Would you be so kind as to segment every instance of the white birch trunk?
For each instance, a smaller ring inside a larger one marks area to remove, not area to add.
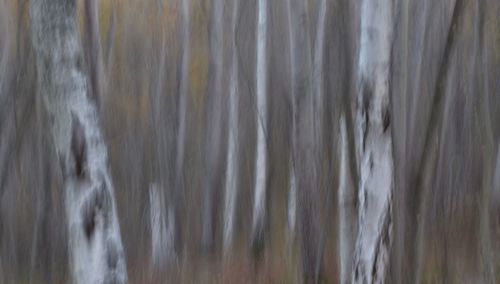
[[[392,16],[392,0],[363,0],[361,10],[361,33],[359,63],[359,89],[357,105],[357,156],[360,175],[358,197],[358,235],[356,240],[353,273],[353,283],[383,283],[389,260],[389,252],[391,244],[392,224],[391,208],[394,177],[390,120],[389,91],[390,61],[393,23]]]
[[[168,215],[166,211],[165,200],[163,194],[163,190],[156,184],[151,184],[149,191],[150,211],[151,247],[152,258],[155,269],[161,268],[166,261],[174,251],[172,239],[173,239],[174,231],[173,211],[170,205]],[[167,221],[164,216],[169,216]]]
[[[257,111],[256,115],[257,139],[257,144],[255,170],[255,180],[254,203],[252,225],[252,241],[254,244],[262,237],[266,213],[266,198],[267,176],[267,149],[266,145],[267,121],[267,0],[258,0],[257,23],[257,27],[256,36],[257,40],[256,47],[257,51],[256,58],[256,89]]]
[[[232,40],[232,57],[231,61],[229,105],[230,105],[228,144],[228,152],[227,156],[225,190],[224,225],[223,242],[225,253],[229,250],[233,242],[236,213],[236,205],[238,190],[238,167],[239,163],[238,154],[238,127],[239,123],[238,116],[239,97],[238,82],[239,78],[238,73],[238,55],[236,41],[236,27],[238,19],[239,0],[234,0],[231,26],[232,28],[231,34]]]
[[[349,168],[350,170],[349,160],[350,160],[348,156],[349,152],[348,148],[346,124],[344,116],[342,116],[340,120],[340,141],[339,154],[340,158],[338,199],[339,205],[339,248],[340,284],[351,283],[352,266],[354,242],[356,234],[356,226],[355,197],[353,186],[351,183]]]
[[[60,163],[63,176],[69,242],[70,268],[74,283],[127,283],[126,268],[114,198],[113,187],[109,173],[107,152],[100,128],[95,104],[89,98],[86,76],[82,70],[82,57],[76,21],[76,2],[57,0],[30,0],[30,15],[33,45],[37,54],[38,88],[47,109],[53,141]]]

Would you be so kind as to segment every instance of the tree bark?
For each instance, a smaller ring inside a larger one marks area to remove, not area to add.
[[[221,135],[221,111],[223,68],[224,53],[223,44],[223,24],[224,6],[222,0],[213,0],[211,9],[210,38],[210,61],[209,65],[210,79],[208,88],[207,105],[206,113],[207,115],[205,131],[206,131],[205,157],[204,164],[205,178],[203,198],[202,239],[202,246],[206,252],[212,250],[215,231],[216,208],[214,205],[216,192],[221,186],[221,175],[223,170],[221,168],[221,151],[220,147]]]
[[[393,19],[392,0],[381,0],[377,1],[363,0],[361,8],[361,33],[358,69],[359,75],[356,122],[357,148],[357,157],[359,169],[358,214],[358,229],[355,250],[353,272],[353,283],[384,283],[387,268],[392,236],[392,194],[394,178],[392,140],[390,125],[391,121],[389,89],[390,75],[390,63],[393,28]]]
[[[238,17],[239,1],[235,0],[233,2],[232,21],[231,25],[232,49],[231,61],[229,105],[230,105],[229,122],[228,147],[226,170],[225,195],[224,222],[224,230],[223,241],[224,249],[227,253],[232,244],[234,236],[234,231],[236,215],[236,205],[238,192],[239,156],[238,146],[239,144],[238,138],[239,134],[238,130],[239,124],[238,114],[239,102],[239,97],[238,52],[236,42],[236,38]]]
[[[296,180],[298,240],[300,249],[302,274],[305,283],[318,283],[321,270],[321,259],[318,247],[320,240],[320,225],[314,209],[318,207],[319,201],[317,163],[317,147],[315,131],[315,98],[312,87],[311,51],[310,46],[308,13],[306,3],[300,0],[288,0],[288,15],[290,38],[290,52],[292,79],[292,105],[293,111],[292,130],[293,160],[294,172]]]
[[[126,267],[114,197],[113,188],[109,171],[106,146],[101,133],[96,105],[89,97],[86,76],[82,70],[82,57],[76,20],[76,1],[58,0],[30,0],[30,15],[33,45],[37,55],[38,87],[48,113],[53,143],[59,160],[63,177],[69,241],[70,267],[74,283],[127,283]]]
[[[267,6],[267,1],[263,0],[258,0],[257,7],[256,52],[256,101],[257,107],[256,116],[257,138],[257,144],[255,168],[255,181],[254,202],[252,224],[252,247],[257,248],[261,246],[265,225],[266,210],[267,168],[267,140],[266,136],[267,130],[267,68],[267,43],[268,39],[267,32],[268,25]]]

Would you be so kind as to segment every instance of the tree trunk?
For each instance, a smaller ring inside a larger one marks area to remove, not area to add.
[[[257,52],[256,57],[256,97],[257,111],[256,116],[257,138],[257,144],[255,170],[255,180],[254,203],[252,225],[252,247],[257,248],[261,246],[265,226],[266,208],[267,168],[267,140],[266,136],[267,130],[267,47],[267,20],[267,0],[258,0],[257,7],[257,13],[256,48]]]
[[[315,283],[319,281],[321,262],[320,252],[318,250],[320,226],[315,210],[318,206],[319,201],[317,164],[315,126],[314,122],[315,118],[315,99],[311,85],[311,60],[307,5],[303,0],[288,0],[288,12],[292,82],[291,93],[292,91],[293,123],[292,127],[293,135],[293,160],[294,172],[296,180],[298,240],[300,248],[302,272],[304,283]]]
[[[190,0],[181,0],[181,25],[180,29],[182,46],[181,47],[181,68],[179,88],[178,119],[177,147],[176,160],[176,178],[175,185],[176,191],[183,191],[183,176],[184,158],[186,138],[186,118],[188,91],[189,69],[190,39],[189,41],[190,33],[189,15],[190,5]]]
[[[210,79],[207,99],[206,120],[207,124],[205,128],[206,133],[205,156],[204,164],[205,171],[204,175],[205,183],[204,185],[202,231],[202,247],[207,251],[212,250],[215,231],[216,207],[214,206],[215,200],[216,190],[221,187],[221,157],[220,153],[221,127],[221,110],[223,67],[224,54],[223,45],[223,24],[224,6],[222,0],[213,0],[211,9],[210,38],[210,61],[209,65]]]
[[[37,54],[37,62],[39,94],[43,98],[49,117],[53,142],[58,156],[63,177],[69,241],[70,267],[74,283],[127,283],[126,267],[117,215],[111,178],[109,173],[107,151],[100,129],[96,107],[89,97],[86,76],[82,70],[82,58],[76,20],[76,1],[58,0],[35,0],[30,2],[30,15],[33,45]]]
[[[238,16],[239,0],[234,0],[231,26],[232,48],[231,69],[229,103],[230,107],[229,120],[228,149],[226,169],[225,197],[224,220],[224,226],[223,245],[226,252],[230,249],[233,240],[236,215],[236,205],[238,190],[238,174],[239,158],[238,147],[239,143],[238,138],[239,135],[238,130],[239,118],[238,120],[239,97],[238,54],[236,42],[236,27],[238,20]]]
[[[351,276],[354,248],[354,242],[356,234],[356,208],[355,206],[356,200],[355,192],[350,178],[349,153],[348,149],[346,123],[343,114],[340,120],[340,141],[339,154],[340,158],[339,177],[338,202],[339,202],[339,251],[340,283],[342,284],[351,282]]]
[[[384,283],[392,237],[392,194],[394,178],[390,107],[389,100],[390,64],[393,22],[392,0],[381,0],[377,1],[363,0],[361,10],[361,31],[358,78],[359,84],[357,103],[357,119],[356,123],[357,141],[357,156],[359,169],[358,216],[358,235],[356,240],[353,273],[353,281],[357,283]]]

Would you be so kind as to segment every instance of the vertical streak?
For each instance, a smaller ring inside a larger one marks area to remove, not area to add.
[[[294,80],[296,65],[295,56],[295,47],[294,49],[295,36],[292,30],[293,28],[292,21],[291,0],[287,0],[287,15],[289,31],[289,37],[290,73],[290,99],[292,103],[292,124],[291,137],[290,164],[289,177],[290,175],[290,184],[288,204],[288,220],[289,230],[291,233],[295,233],[296,219],[296,207],[297,191],[295,167],[293,150],[295,149],[296,125],[295,111],[296,109],[295,100],[295,96],[296,92],[294,86]]]
[[[350,270],[352,259],[352,244],[354,235],[354,225],[355,223],[353,219],[355,215],[354,211],[353,200],[355,197],[349,183],[349,169],[348,148],[345,118],[342,116],[340,119],[340,158],[339,181],[338,197],[339,205],[339,234],[340,264],[340,283],[342,284],[351,282],[350,281],[351,270]]]
[[[239,0],[234,0],[231,29],[232,45],[232,50],[230,84],[230,94],[229,101],[230,107],[228,145],[227,165],[226,174],[225,194],[224,225],[224,232],[223,241],[225,251],[228,251],[232,244],[234,234],[236,203],[238,191],[238,168],[239,164],[238,153],[238,134],[238,127],[239,123],[238,116],[239,97],[238,82],[239,78],[238,73],[238,54],[236,42],[236,29],[239,4]]]
[[[223,24],[224,6],[222,0],[212,0],[211,14],[210,35],[210,65],[209,69],[211,80],[209,83],[207,110],[208,117],[207,122],[206,132],[205,173],[206,182],[204,186],[203,211],[202,240],[202,245],[205,250],[210,250],[213,244],[215,219],[214,213],[216,209],[214,206],[216,190],[220,187],[220,156],[221,114],[222,82],[224,53],[223,46]]]
[[[256,84],[257,106],[257,148],[255,168],[255,189],[253,215],[252,230],[253,239],[260,238],[264,228],[264,224],[266,201],[266,186],[267,160],[266,142],[267,120],[267,30],[267,0],[258,0],[257,36]]]
[[[189,20],[190,14],[190,0],[180,0],[181,10],[181,49],[182,53],[181,58],[181,70],[179,86],[178,119],[177,147],[175,165],[175,174],[174,195],[178,200],[184,189],[184,178],[183,174],[184,170],[185,146],[186,142],[186,119],[188,91],[190,46],[190,24]],[[172,211],[176,215],[171,218],[180,227],[179,212],[179,205],[175,203],[180,201],[179,200],[171,202],[176,208]],[[177,227],[173,226],[177,231],[174,235],[174,243],[177,243],[179,234]]]

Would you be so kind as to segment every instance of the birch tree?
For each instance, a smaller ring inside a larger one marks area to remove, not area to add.
[[[299,0],[288,0],[288,11],[291,68],[292,76],[292,111],[293,119],[292,131],[293,159],[294,173],[296,180],[298,237],[300,249],[302,271],[304,282],[318,282],[321,270],[321,253],[318,249],[320,239],[319,220],[315,215],[316,211],[314,209],[319,203],[316,142],[315,127],[314,121],[315,117],[315,99],[311,83],[311,57],[309,39],[308,13],[306,2]]]
[[[232,52],[231,57],[231,61],[229,105],[230,108],[229,117],[228,151],[227,155],[225,188],[224,217],[224,230],[223,241],[225,252],[231,247],[234,235],[234,231],[236,215],[236,205],[238,190],[238,167],[239,163],[238,152],[238,147],[239,143],[238,138],[238,134],[239,121],[238,117],[239,95],[238,54],[236,41],[238,16],[239,0],[234,0],[231,22],[231,48]]]
[[[111,178],[108,167],[107,149],[101,133],[96,105],[89,97],[86,75],[82,70],[82,57],[76,18],[76,1],[66,0],[30,0],[30,15],[33,45],[37,55],[38,89],[47,110],[52,138],[59,161],[63,178],[69,242],[69,254],[71,274],[75,283],[127,283],[125,259],[121,239]]]
[[[361,31],[358,67],[358,91],[356,116],[357,156],[359,169],[358,214],[358,230],[354,253],[353,282],[358,283],[383,283],[388,265],[392,234],[392,194],[394,178],[391,129],[390,124],[389,89],[391,49],[393,22],[392,0],[382,0],[376,1],[364,0],[361,5]]]
[[[267,53],[267,23],[268,19],[267,0],[258,0],[257,7],[256,49],[256,101],[257,107],[256,116],[257,138],[255,170],[255,181],[254,200],[252,224],[252,243],[254,247],[260,243],[263,235],[265,225],[266,207],[267,171],[267,145],[266,141],[267,121]]]

